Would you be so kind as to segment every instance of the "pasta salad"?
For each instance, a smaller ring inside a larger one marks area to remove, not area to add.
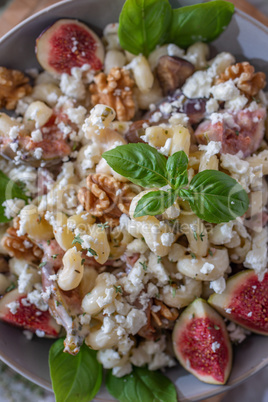
[[[109,370],[107,388],[118,400],[126,400],[118,394],[120,386],[130,386],[134,378],[150,377],[153,384],[164,383],[168,395],[157,400],[176,400],[176,389],[158,370],[180,364],[202,381],[223,385],[231,372],[232,343],[242,342],[250,332],[268,335],[267,264],[267,201],[268,147],[266,137],[267,97],[265,92],[266,78],[247,61],[237,62],[234,55],[224,52],[211,56],[208,42],[218,36],[231,19],[233,9],[230,3],[219,1],[171,10],[168,2],[157,0],[152,2],[162,17],[161,23],[165,30],[169,13],[198,12],[215,12],[215,7],[223,7],[221,28],[210,38],[205,33],[167,37],[155,32],[149,43],[130,34],[129,13],[139,12],[126,0],[118,22],[106,25],[101,39],[85,23],[70,19],[60,19],[41,33],[36,42],[36,56],[43,70],[22,72],[0,66],[0,101],[3,111],[0,116],[1,224],[0,319],[23,328],[25,336],[61,338],[51,346],[50,368],[54,392],[64,401],[64,391],[60,388],[61,366],[73,364],[78,356],[82,359],[81,370],[92,371],[85,400],[93,398],[101,385],[102,367]],[[146,19],[149,7],[148,3],[143,11]]]

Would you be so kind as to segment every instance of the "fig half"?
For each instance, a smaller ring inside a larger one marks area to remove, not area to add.
[[[173,331],[173,346],[176,357],[184,368],[195,376],[200,380],[207,383],[216,384],[225,384],[229,376],[232,363],[232,348],[226,328],[225,324],[222,318],[205,300],[198,298],[189,305],[183,312],[177,321]]]
[[[90,65],[92,70],[97,71],[102,69],[104,57],[104,48],[100,39],[88,26],[81,22],[71,19],[60,19],[40,34],[36,41],[36,55],[39,62],[44,69],[54,75],[59,75],[63,73],[71,74],[71,69],[74,67],[81,67],[86,64]]]
[[[208,301],[219,313],[238,324],[251,331],[259,334],[268,336],[268,274],[267,272],[261,282],[254,270],[246,270],[238,273],[228,279],[225,291],[221,294],[216,294],[211,295]]]
[[[57,324],[55,320],[50,314],[48,310],[44,311],[39,310],[34,304],[29,303],[26,299],[27,295],[25,294],[20,294],[16,288],[2,297],[0,301],[0,319],[11,324],[28,330],[34,333],[36,330],[43,331],[46,337],[54,338],[58,336],[62,328]],[[8,306],[11,302],[14,306],[14,309],[12,313],[11,310]],[[26,302],[22,303],[24,299]]]

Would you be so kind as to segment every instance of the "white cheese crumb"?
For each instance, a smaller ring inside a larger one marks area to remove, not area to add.
[[[37,329],[35,332],[35,334],[39,337],[44,337],[45,336],[45,332],[41,330]]]
[[[16,314],[19,307],[20,307],[20,303],[17,301],[13,301],[6,305],[6,307],[8,307],[11,313],[11,314],[15,315]]]
[[[43,149],[39,147],[35,149],[34,152],[34,157],[39,160],[42,158],[43,150]]]
[[[25,206],[25,201],[21,199],[15,198],[14,199],[10,199],[3,202],[2,205],[5,209],[4,211],[4,215],[9,219],[16,217],[19,213],[21,209]]]
[[[211,347],[214,353],[215,353],[217,349],[219,349],[221,345],[219,344],[221,343],[219,343],[215,341],[215,342],[212,343]]]
[[[173,233],[163,233],[161,236],[161,241],[163,245],[167,247],[171,246],[174,241],[175,241],[175,237]]]
[[[207,262],[206,261],[200,270],[201,273],[204,274],[208,274],[212,272],[215,267],[213,264]]]
[[[213,289],[215,293],[222,294],[226,287],[226,282],[224,277],[220,277],[220,278],[211,282],[210,283],[210,288],[212,288]]]
[[[41,142],[43,139],[42,133],[40,129],[35,129],[37,130],[32,131],[31,136],[32,140],[35,142]]]

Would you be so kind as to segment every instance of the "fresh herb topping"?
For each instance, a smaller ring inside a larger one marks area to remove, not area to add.
[[[13,282],[6,288],[5,292],[7,293],[15,289],[16,288],[16,284]]]
[[[72,242],[72,244],[76,244],[77,243],[81,245],[82,245],[83,239],[81,239],[80,234],[79,234],[75,236]]]
[[[109,228],[109,223],[107,222],[103,223],[101,223],[97,224],[97,226],[103,229]]]
[[[224,30],[228,25],[234,12],[234,5],[228,2],[220,0],[178,8],[173,10],[170,5],[168,0],[126,0],[122,9],[119,19],[119,31],[118,29],[119,40],[122,48],[136,55],[141,53],[147,57],[157,46],[166,43],[173,43],[181,47],[185,48],[199,40],[205,42],[209,42],[217,38]]]
[[[85,258],[82,258],[81,261],[81,265],[84,265],[85,261]]]
[[[118,286],[114,285],[114,287],[116,291],[116,293],[118,293],[122,294],[122,289],[121,285]]]
[[[44,267],[47,263],[47,261],[44,261],[39,264],[39,268],[40,268]]]
[[[85,344],[81,346],[80,351],[77,355],[73,356],[67,353],[63,353],[64,346],[63,339],[58,339],[51,347],[49,353],[49,358],[50,374],[54,393],[56,397],[56,401],[70,401],[88,402],[93,399],[99,390],[102,380],[102,366],[97,360],[96,356],[97,352],[91,349],[87,346]]]
[[[149,266],[145,263],[147,262],[139,262],[139,263],[142,267],[144,271],[147,271],[148,267]]]
[[[5,216],[5,209],[3,205],[2,204],[7,200],[16,198],[24,200],[27,204],[29,197],[27,197],[24,191],[25,187],[23,187],[20,183],[18,184],[11,180],[0,170],[0,223],[5,222],[7,222],[11,220]]]
[[[188,201],[193,212],[200,218],[211,223],[218,223],[227,222],[241,216],[247,211],[249,204],[249,200],[246,192],[238,182],[226,174],[222,172],[214,170],[205,170],[195,175],[188,186],[187,172],[188,158],[184,151],[180,151],[175,153],[167,159],[154,148],[146,144],[138,143],[119,146],[111,150],[106,152],[102,155],[113,170],[126,177],[134,183],[149,188],[156,187],[160,187],[168,185],[170,188],[166,190],[158,190],[149,192],[142,197],[138,202],[134,213],[134,217],[140,217],[146,215],[156,215],[162,213],[175,202],[176,198],[179,197]],[[199,238],[202,240],[202,233]]]
[[[97,256],[98,255],[96,251],[94,249],[90,248],[88,248],[88,252],[93,256]]]
[[[56,259],[59,254],[53,254],[55,255],[51,255],[52,260],[53,259]]]
[[[106,387],[110,394],[120,402],[133,402],[144,401],[167,402],[177,402],[177,396],[175,387],[170,380],[159,371],[150,371],[145,367],[133,367],[133,372],[120,378],[113,376],[111,370],[107,373],[106,380]]]

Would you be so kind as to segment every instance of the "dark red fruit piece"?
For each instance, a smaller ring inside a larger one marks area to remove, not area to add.
[[[191,63],[184,59],[174,56],[170,56],[166,55],[161,57],[160,56],[156,70],[157,77],[159,81],[161,87],[165,95],[174,90],[182,87],[188,77],[192,75],[195,70],[195,68]]]
[[[46,337],[58,337],[61,328],[50,314],[48,310],[44,311],[39,310],[34,304],[25,305],[29,303],[23,304],[22,300],[26,299],[27,295],[18,293],[18,289],[14,289],[1,298],[0,303],[0,319],[4,321],[14,325],[34,332],[37,330],[44,331]],[[18,304],[15,314],[12,313],[7,305],[13,302],[17,302]]]
[[[211,295],[208,301],[219,313],[247,329],[256,333],[268,336],[268,273],[266,273],[262,281],[259,281],[257,274],[252,270],[246,270],[236,274],[227,280],[226,290],[221,294],[216,294]]]
[[[261,108],[255,111],[243,110],[233,114],[229,114],[230,119],[225,119],[224,115],[219,114],[218,122],[214,122],[210,120],[206,120],[199,125],[195,132],[195,136],[198,142],[202,144],[206,144],[210,141],[220,141],[222,145],[221,153],[226,153],[235,154],[241,150],[244,157],[249,156],[258,149],[265,133],[265,126],[266,112],[265,108]]]
[[[224,384],[227,380],[230,373],[232,361],[232,349],[224,321],[221,317],[214,309],[209,306],[205,300],[199,298],[190,304],[183,312],[177,321],[173,331],[173,346],[176,357],[184,368],[195,376],[200,380],[207,383],[218,384]]]
[[[70,19],[61,19],[45,30],[36,40],[36,53],[38,61],[45,70],[53,74],[59,75],[63,73],[71,74],[72,67],[81,67],[86,64],[90,65],[92,70],[98,71],[102,69],[104,57],[104,49],[102,43],[96,34],[86,25],[76,20]]]

